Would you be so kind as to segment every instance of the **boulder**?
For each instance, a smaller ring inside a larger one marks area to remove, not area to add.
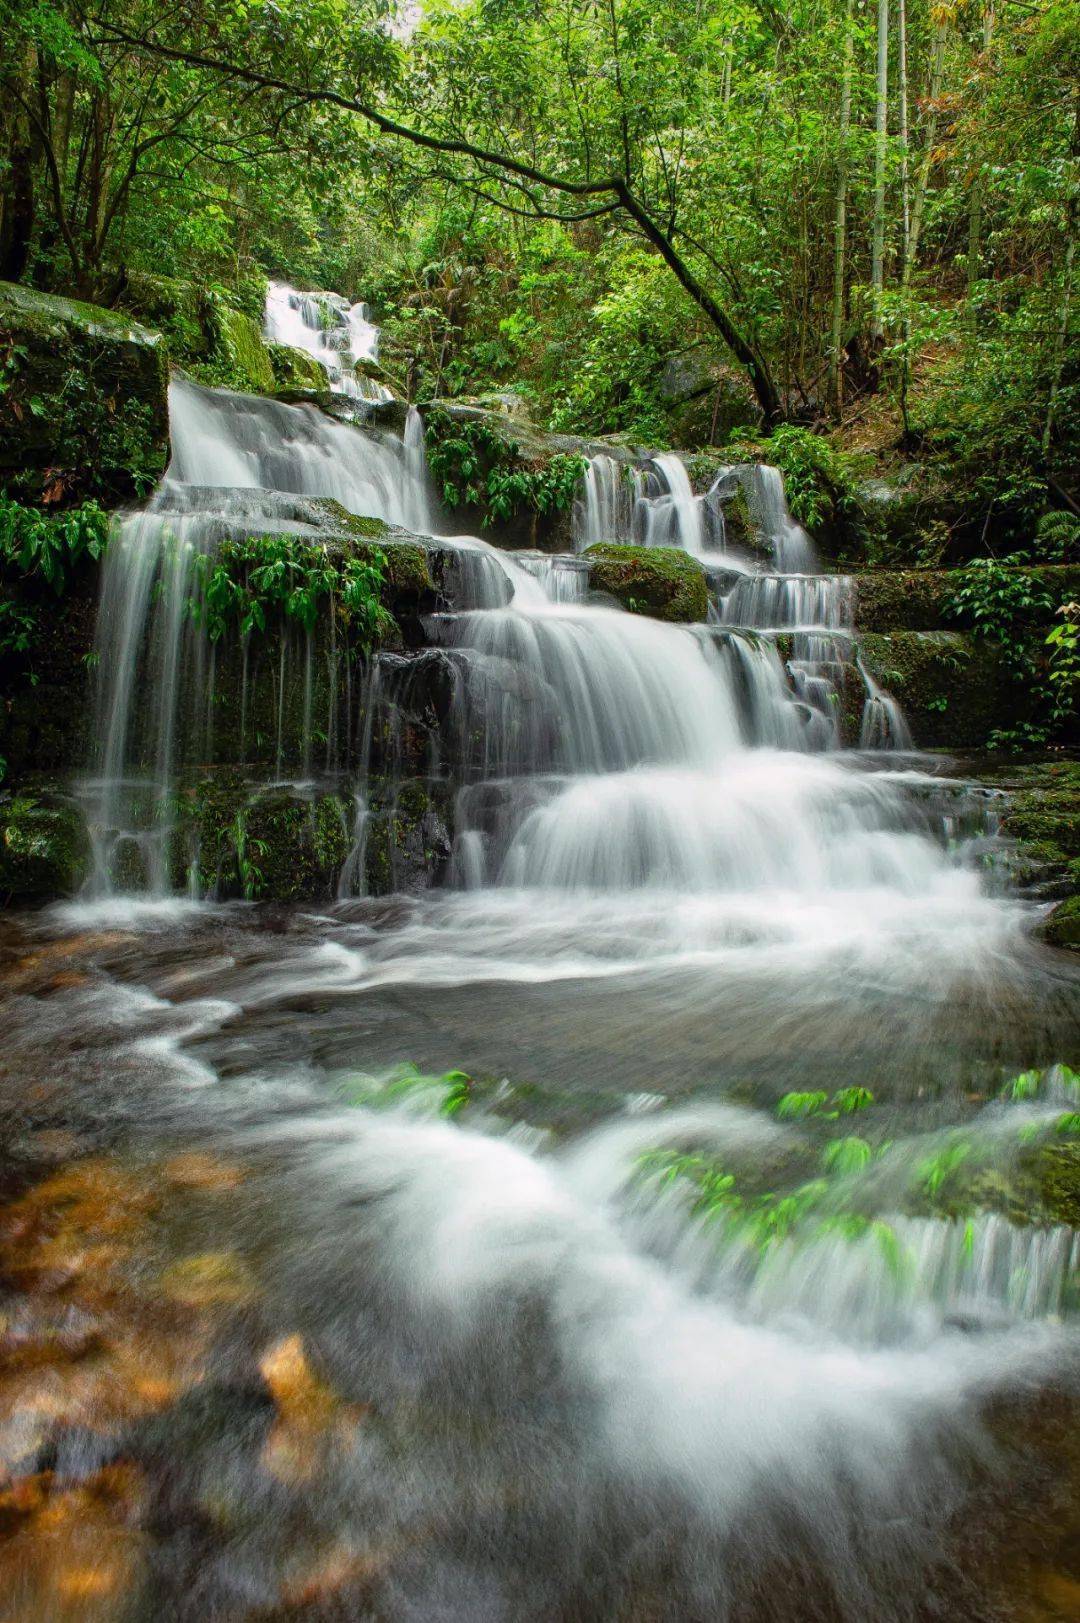
[[[0,900],[41,901],[73,895],[84,881],[89,863],[89,839],[82,815],[74,800],[51,789],[31,789],[0,797]]]
[[[324,407],[330,405],[330,392],[328,375],[324,367],[309,353],[291,346],[269,342],[266,346],[276,386],[274,391],[277,398],[292,403],[308,401]]]
[[[46,295],[9,283],[0,283],[0,347],[5,385],[0,393],[0,488],[26,502],[60,505],[95,497],[110,505],[147,495],[163,473],[168,453],[168,359],[161,337],[119,313],[69,299]]]
[[[628,611],[671,622],[696,622],[705,620],[708,610],[707,576],[699,562],[680,548],[646,547],[604,542],[589,547],[584,554],[590,565],[590,587],[614,598]]]

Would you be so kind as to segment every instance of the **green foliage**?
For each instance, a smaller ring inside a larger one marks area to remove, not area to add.
[[[13,656],[23,661],[31,658],[48,630],[48,610],[43,600],[47,594],[59,598],[69,585],[74,572],[84,560],[99,561],[109,536],[109,516],[93,501],[54,516],[23,505],[0,492],[0,657]]]
[[[471,1103],[474,1087],[473,1077],[458,1068],[439,1074],[423,1073],[413,1062],[405,1062],[383,1077],[361,1075],[351,1078],[345,1088],[346,1098],[351,1105],[365,1108],[390,1109],[405,1107],[451,1119],[459,1115]]]
[[[243,636],[265,631],[276,617],[297,622],[310,634],[325,604],[360,646],[369,647],[394,624],[380,602],[380,592],[385,580],[386,555],[378,548],[368,548],[361,554],[343,547],[333,550],[322,542],[284,533],[225,540],[216,553],[199,558],[200,592],[189,604],[190,611],[205,627],[212,640],[218,640],[231,625]]]
[[[862,516],[849,461],[826,437],[786,423],[776,429],[764,444],[767,459],[782,470],[789,509],[794,518],[810,531],[843,521],[853,526],[861,525]]]
[[[777,1106],[777,1114],[782,1119],[796,1119],[817,1116],[823,1120],[836,1120],[842,1115],[855,1113],[868,1108],[874,1103],[874,1094],[863,1086],[852,1085],[835,1092],[830,1099],[826,1091],[792,1092],[783,1096]]]
[[[0,567],[8,577],[13,574],[44,582],[58,597],[65,590],[72,572],[83,559],[98,560],[103,554],[109,535],[109,516],[93,501],[54,516],[26,507],[0,492]]]
[[[1025,555],[1015,554],[1000,561],[990,558],[973,559],[959,574],[957,585],[946,604],[947,613],[999,647],[1014,680],[1026,684],[1035,694],[1034,719],[1018,728],[992,733],[990,747],[1011,749],[1037,747],[1064,732],[1075,714],[1080,691],[1080,605],[1069,602],[1056,610],[1060,623],[1046,632],[1043,628],[1055,610],[1052,597],[1033,574],[1024,569]]]
[[[508,520],[524,509],[545,514],[569,509],[586,466],[583,457],[558,453],[536,466],[526,464],[520,445],[482,420],[457,421],[442,411],[432,411],[426,418],[428,463],[448,508],[477,507],[485,524]]]

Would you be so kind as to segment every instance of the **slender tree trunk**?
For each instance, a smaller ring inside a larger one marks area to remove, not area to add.
[[[907,50],[907,17],[906,0],[897,0],[898,48],[898,85],[902,222],[902,264],[907,262],[910,235],[909,117],[908,71]]]
[[[970,195],[966,276],[968,300],[972,298],[980,267],[981,230],[983,195],[983,170],[981,164],[973,177]],[[988,52],[992,41],[994,22],[993,0],[988,0],[983,18],[983,51]]]
[[[1065,257],[1062,300],[1058,329],[1056,334],[1054,356],[1047,408],[1041,446],[1044,459],[1048,456],[1051,443],[1058,398],[1063,371],[1068,334],[1076,240],[1075,206],[1070,212],[1069,233]]]
[[[34,161],[34,140],[29,118],[23,105],[12,96],[8,150],[8,183],[5,191],[3,212],[0,218],[0,278],[14,281],[22,277],[28,262],[35,218]],[[28,99],[32,96],[37,64],[36,46],[31,44],[25,47],[15,82],[19,95]]]
[[[829,357],[830,367],[831,397],[837,420],[842,417],[843,401],[843,372],[842,363],[846,252],[846,229],[848,170],[848,150],[850,125],[854,38],[851,25],[853,0],[846,0],[844,18],[844,33],[840,112],[840,132],[835,201],[833,291]]]
[[[931,51],[928,98],[930,103],[923,151],[918,171],[912,204],[908,251],[902,274],[902,288],[905,293],[909,288],[916,262],[938,124],[936,107],[941,91],[946,39],[946,28],[944,22],[936,28]]]
[[[883,335],[879,306],[884,287],[885,212],[888,96],[888,50],[889,0],[878,0],[875,114],[875,156],[871,282],[874,305],[871,327],[873,339],[879,343]]]

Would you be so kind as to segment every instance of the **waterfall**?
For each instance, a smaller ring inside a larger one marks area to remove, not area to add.
[[[680,547],[698,558],[724,555],[724,530],[722,512],[709,498],[695,495],[683,460],[675,453],[654,453],[641,466],[633,466],[600,452],[589,459],[582,494],[575,505],[574,522],[575,544],[579,550],[601,541]]]
[[[679,628],[588,602],[586,565],[579,558],[504,553],[472,537],[443,536],[443,605],[427,618],[427,651],[377,655],[356,673],[322,635],[282,634],[274,650],[210,644],[199,611],[203,558],[229,536],[279,531],[317,538],[320,497],[424,535],[441,528],[425,469],[422,424],[413,412],[402,438],[340,422],[319,411],[175,381],[170,394],[174,452],[166,480],[146,511],[123,521],[107,556],[98,639],[100,659],[94,769],[84,789],[92,804],[97,889],[143,887],[160,894],[178,885],[173,802],[180,782],[220,761],[297,782],[327,772],[357,809],[341,887],[361,887],[374,753],[381,782],[407,771],[435,777],[456,791],[454,873],[476,893],[482,875],[499,890],[696,891],[724,897],[745,889],[823,894],[879,888],[952,893],[963,877],[943,858],[923,811],[893,783],[836,769],[812,755],[836,745],[836,691],[847,657],[852,595],[843,577],[745,574],[721,600],[717,625]],[[704,549],[711,522],[677,458],[657,457],[631,481],[608,459],[594,461],[582,498],[597,525],[634,494],[631,521],[655,541]],[[422,750],[411,716],[432,716]],[[775,640],[793,638],[785,667]]]
[[[362,301],[351,305],[337,293],[322,292],[304,293],[282,282],[269,282],[264,317],[264,331],[269,340],[306,351],[325,368],[332,389],[354,399],[370,403],[386,402],[394,397],[384,385],[356,370],[356,362],[378,360],[379,330],[370,320],[370,310]]]

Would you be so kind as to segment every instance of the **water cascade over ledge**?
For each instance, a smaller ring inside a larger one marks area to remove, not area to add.
[[[52,1044],[80,1053],[79,1094],[95,1123],[129,1114],[136,1161],[182,1141],[178,1177],[207,1177],[208,1147],[226,1169],[226,1198],[181,1238],[210,1278],[227,1235],[248,1294],[221,1297],[238,1319],[203,1349],[226,1424],[203,1439],[228,1558],[205,1563],[198,1604],[221,1616],[240,1592],[270,1612],[275,1577],[304,1549],[314,1570],[356,1573],[348,1615],[500,1623],[713,1616],[723,1623],[912,1623],[922,1596],[960,1623],[985,1623],[951,1556],[968,1491],[997,1481],[998,1439],[1031,1388],[1072,1380],[1077,1235],[1047,1202],[1018,1223],[1011,1198],[1080,1096],[1064,1070],[1010,1093],[1005,1081],[1024,1065],[1046,1066],[1077,1025],[1077,980],[1030,939],[1031,909],[981,866],[994,821],[987,799],[892,746],[909,742],[887,694],[867,693],[863,751],[840,748],[836,695],[857,676],[850,583],[823,572],[770,470],[726,470],[703,497],[669,455],[631,471],[594,457],[583,485],[575,554],[512,553],[456,532],[431,491],[417,413],[400,436],[318,411],[173,381],[173,463],[148,507],[122,519],[105,557],[92,763],[83,786],[96,853],[88,894],[40,928],[78,931],[89,966],[34,1003]],[[401,592],[394,642],[358,654],[336,614],[213,635],[207,579],[224,548],[253,537],[381,549]],[[190,843],[183,809],[225,794],[222,834],[254,900],[267,830],[248,811],[301,812],[337,856],[323,899],[267,910],[226,899],[219,850]],[[591,596],[587,544],[630,538],[694,552],[712,583],[708,623],[668,625]],[[272,1384],[294,1334],[347,1408],[315,1470],[275,1427],[249,1458],[228,1425],[254,1432],[263,1390],[235,1376],[252,1336],[277,1350],[258,1367]],[[758,553],[728,542],[724,492],[745,478],[760,496]],[[169,1605],[191,1575],[167,1541],[153,1576]]]

